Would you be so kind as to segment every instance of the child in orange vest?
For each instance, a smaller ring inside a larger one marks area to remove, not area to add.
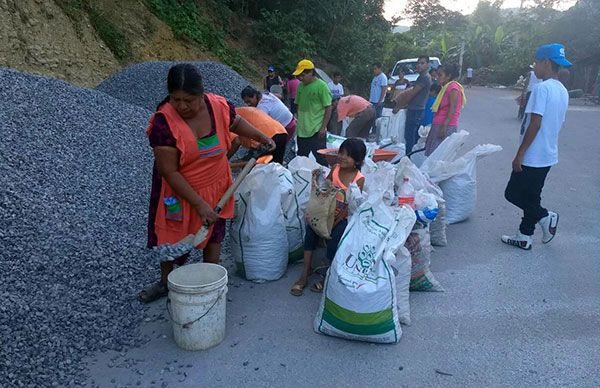
[[[350,138],[345,140],[341,145],[338,152],[338,162],[333,168],[327,179],[331,180],[334,186],[342,190],[337,200],[334,224],[331,234],[331,239],[326,241],[327,251],[326,255],[329,260],[333,261],[339,243],[347,225],[348,209],[346,197],[348,188],[351,183],[356,183],[362,192],[364,185],[365,179],[360,170],[366,156],[366,147],[362,139],[354,138]],[[304,266],[303,271],[300,277],[294,284],[291,290],[292,295],[297,296],[302,295],[311,271],[312,257],[313,252],[316,248],[319,238],[309,226],[306,230],[304,246]],[[311,291],[318,292],[322,292],[323,288],[323,279],[311,286]]]

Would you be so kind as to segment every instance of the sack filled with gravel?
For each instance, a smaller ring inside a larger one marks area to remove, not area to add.
[[[135,299],[140,287],[157,276],[156,261],[151,251],[145,249],[147,217],[152,156],[144,130],[151,112],[94,90],[78,88],[61,81],[0,68],[0,133],[2,137],[0,144],[0,264],[2,271],[0,314],[0,328],[4,335],[0,336],[0,386],[82,386],[85,367],[81,360],[92,352],[140,345],[144,340],[139,331],[145,308]]]
[[[155,62],[144,62],[135,64],[117,72],[99,84],[96,89],[128,103],[142,107],[149,110],[154,110],[167,94],[167,75],[171,66],[183,62],[165,61],[157,61]],[[187,62],[197,66],[203,78],[205,91],[223,96],[237,106],[245,105],[241,99],[241,91],[251,83],[229,67],[220,63],[212,62]]]

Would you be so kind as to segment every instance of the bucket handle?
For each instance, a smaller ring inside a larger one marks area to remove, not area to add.
[[[222,288],[218,296],[213,303],[208,309],[208,310],[199,317],[191,321],[184,323],[183,324],[178,322],[173,319],[170,308],[171,302],[170,298],[167,298],[166,303],[166,307],[169,317],[172,322],[185,329],[186,329],[192,326],[192,325],[200,320],[206,316],[214,307],[224,294],[225,288]]]

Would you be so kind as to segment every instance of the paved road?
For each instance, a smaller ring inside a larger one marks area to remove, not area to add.
[[[558,236],[551,244],[541,245],[538,232],[533,250],[527,252],[503,245],[498,237],[503,233],[516,231],[519,220],[519,212],[502,198],[517,144],[518,126],[515,102],[511,91],[474,88],[467,91],[468,101],[460,125],[471,133],[469,144],[492,143],[503,146],[505,150],[482,160],[478,167],[478,203],[476,213],[466,222],[448,228],[449,247],[436,249],[432,258],[432,270],[445,288],[445,293],[411,293],[412,326],[403,328],[403,337],[399,345],[378,345],[347,341],[315,334],[311,326],[321,296],[308,292],[300,298],[289,295],[289,289],[300,270],[299,266],[291,267],[287,276],[277,282],[256,285],[233,276],[228,296],[227,337],[220,346],[205,352],[187,352],[179,350],[172,341],[169,323],[163,317],[165,304],[158,302],[147,315],[150,321],[144,329],[151,340],[145,347],[122,354],[108,353],[96,355],[90,365],[91,382],[102,386],[127,385],[183,387],[284,386],[400,386],[413,387],[446,386],[600,386],[600,209],[599,205],[600,177],[600,148],[597,142],[600,110],[588,107],[571,107],[560,140],[560,164],[550,171],[543,198],[544,204],[561,214]],[[440,375],[436,370],[452,375]]]

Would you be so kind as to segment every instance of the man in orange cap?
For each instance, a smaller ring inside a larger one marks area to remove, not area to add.
[[[298,142],[298,155],[303,156],[307,156],[312,152],[315,157],[317,162],[322,165],[327,165],[326,159],[321,155],[317,153],[317,150],[326,148],[326,142],[327,124],[330,120],[332,107],[332,98],[331,93],[326,83],[317,77],[314,64],[309,59],[304,59],[299,62],[296,69],[293,73],[301,82],[297,90],[295,102],[298,108],[298,119],[296,131]]]

